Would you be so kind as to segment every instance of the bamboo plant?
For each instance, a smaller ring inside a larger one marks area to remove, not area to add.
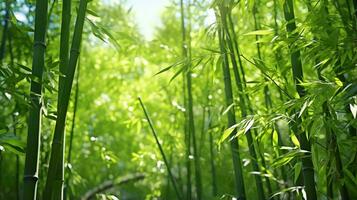
[[[62,66],[65,73],[65,79],[62,79],[63,83],[59,86],[64,88],[58,91],[62,94],[59,94],[59,104],[57,117],[55,131],[53,139],[51,151],[51,155],[48,172],[46,185],[44,194],[44,198],[49,199],[63,199],[63,186],[64,178],[63,174],[64,160],[64,135],[66,118],[72,87],[73,80],[80,51],[79,51],[82,38],[82,35],[87,5],[87,0],[81,0],[79,4],[79,8],[76,20],[73,36],[68,66],[66,66],[65,60],[61,60],[64,62]],[[67,43],[69,35],[69,26],[66,25],[70,21],[69,15],[64,18],[66,24],[65,24],[63,32],[63,43]],[[67,51],[68,49],[66,44],[63,44],[62,51],[63,55],[61,55],[62,59],[67,55]],[[70,5],[66,4],[66,9],[70,9]]]
[[[219,45],[221,53],[222,62],[223,80],[224,78],[225,96],[226,106],[228,107],[232,106],[227,113],[228,122],[227,126],[230,127],[234,126],[236,123],[235,113],[234,110],[232,86],[231,80],[227,53],[226,51],[225,38],[222,24],[218,23],[218,31]],[[246,196],[243,175],[243,170],[241,162],[241,159],[239,151],[239,144],[237,139],[232,139],[230,142],[235,178],[237,195],[238,199],[246,199]],[[237,132],[236,128],[230,133],[232,138]],[[216,12],[217,23],[221,21],[217,13]]]
[[[241,113],[241,117],[243,118],[247,117],[248,111],[248,104],[245,102],[250,100],[245,94],[244,87],[244,82],[245,82],[243,78],[241,78],[242,70],[239,74],[238,68],[238,64],[237,64],[234,52],[235,52],[232,42],[232,37],[228,30],[227,19],[228,7],[224,6],[221,6],[220,11],[223,30],[226,36],[226,41],[230,56],[234,72],[235,82],[239,92],[238,94],[239,100],[239,106]],[[249,152],[253,159],[253,171],[260,172],[255,146],[254,145],[252,133],[249,129],[245,134],[247,139],[249,148]],[[255,176],[256,185],[258,192],[258,199],[265,199],[264,191],[261,176]],[[240,63],[240,69],[243,69],[241,62]]]
[[[42,106],[42,79],[45,62],[46,40],[46,32],[48,1],[46,0],[37,0],[36,3],[35,24],[34,41],[33,55],[32,70],[32,74],[35,78],[31,82],[31,90],[30,92],[31,104],[29,112],[28,133],[27,138],[27,145],[25,165],[24,180],[24,185],[23,196],[25,200],[35,200],[37,197],[37,189],[39,165],[40,141],[41,126]]]
[[[186,38],[185,16],[184,13],[184,5],[183,0],[180,0],[181,21],[182,33],[182,54],[185,61],[185,67],[187,70],[185,79],[186,81],[185,86],[186,84],[187,98],[187,108],[188,114],[187,112],[188,120],[187,118],[188,126],[187,124],[189,134],[187,134],[192,137],[193,152],[194,160],[195,178],[196,192],[198,200],[202,199],[202,185],[200,168],[200,164],[198,152],[196,139],[195,128],[193,108],[192,85],[191,66],[191,59],[190,44],[190,39]],[[191,140],[190,137],[187,139]]]
[[[302,122],[300,118],[296,118],[294,123],[293,128],[301,146],[301,149],[308,152],[305,156],[301,158],[302,164],[302,168],[303,180],[308,200],[313,200],[317,199],[317,195],[315,186],[314,167],[312,162],[311,147],[310,141],[307,137],[306,132],[300,128]],[[302,64],[300,56],[300,51],[292,49],[291,45],[289,46],[290,50],[291,58],[292,72],[296,90],[300,98],[303,98],[306,94],[305,88],[301,85],[301,81],[303,81],[303,73]],[[287,23],[286,25],[286,29],[290,38],[297,38],[296,29],[295,18],[293,2],[292,0],[284,0],[284,15]]]

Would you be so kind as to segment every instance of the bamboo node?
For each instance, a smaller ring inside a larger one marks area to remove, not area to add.
[[[34,43],[34,47],[38,46],[42,46],[42,47],[46,48],[46,43],[41,41],[35,41]]]
[[[80,53],[79,49],[72,48],[71,50],[71,54],[72,52],[75,53],[80,54]]]
[[[38,176],[36,175],[24,175],[24,181],[37,181],[38,180]]]

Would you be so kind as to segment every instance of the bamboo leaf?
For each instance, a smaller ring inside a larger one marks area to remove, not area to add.
[[[292,141],[296,147],[300,147],[300,145],[299,141],[295,135],[293,134],[291,134],[290,137]]]
[[[300,118],[306,109],[308,107],[312,104],[314,100],[310,100],[312,101],[308,100],[306,101],[305,101],[299,113],[298,117]]]
[[[96,17],[100,17],[96,12],[87,8],[86,12],[91,15]]]
[[[300,174],[301,170],[302,167],[301,162],[297,162],[294,167],[294,182],[295,184]]]
[[[227,114],[228,111],[233,108],[234,104],[233,102],[232,104],[227,107],[222,114],[222,116],[226,114]]]
[[[350,105],[350,109],[354,119],[356,119],[357,113],[357,104],[350,104],[349,107]]]
[[[229,137],[232,133],[239,125],[240,124],[236,124],[232,126],[225,130],[221,137],[219,141],[219,145],[221,143]]]
[[[254,123],[254,119],[253,118],[251,119],[247,122],[244,130],[244,134],[248,132],[250,130]]]

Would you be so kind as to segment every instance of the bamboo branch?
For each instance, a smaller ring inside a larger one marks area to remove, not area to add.
[[[120,186],[126,184],[133,182],[136,182],[144,179],[146,175],[142,174],[133,174],[131,175],[130,175],[113,180],[108,180],[93,188],[86,192],[80,199],[83,200],[89,200],[94,198],[96,194],[101,193],[114,187]]]

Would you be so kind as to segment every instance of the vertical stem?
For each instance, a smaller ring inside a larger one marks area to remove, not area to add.
[[[233,105],[229,110],[227,114],[228,122],[227,127],[231,127],[236,124],[235,111],[234,113],[233,96],[231,78],[228,61],[228,58],[226,50],[222,24],[219,23],[218,33],[219,43],[221,53],[222,61],[222,67],[224,83],[225,91],[226,107]],[[243,172],[240,155],[239,150],[239,144],[237,139],[232,139],[230,142],[235,178],[237,194],[238,199],[242,200],[246,199],[245,189],[244,185]],[[231,136],[234,136],[237,132],[236,128],[232,133]],[[217,22],[221,21],[217,15]]]
[[[78,101],[79,91],[79,86],[80,68],[80,60],[79,58],[78,65],[78,69],[76,79],[75,95],[73,112],[72,123],[71,127],[69,143],[67,159],[67,164],[69,169],[68,174],[65,185],[65,189],[68,188],[72,172],[71,158],[72,153],[73,139],[75,127],[75,123],[77,110]],[[68,192],[69,199],[72,199],[72,192],[71,190],[67,190]]]
[[[309,152],[302,159],[301,157],[302,163],[302,170],[303,178],[305,189],[307,195],[307,199],[312,200],[316,200],[317,198],[314,176],[314,167],[312,161],[311,145],[308,139],[305,131],[300,128],[302,122],[301,118],[296,118],[294,124],[295,129],[295,133],[300,143],[301,149]],[[293,50],[291,44],[289,47],[291,56],[291,60],[293,76],[294,81],[296,90],[301,98],[305,96],[305,91],[304,87],[300,84],[303,79],[303,73],[301,60],[300,55],[300,50]],[[294,38],[298,36],[294,32],[296,29],[293,1],[291,0],[284,0],[284,15],[287,22],[286,28],[288,33],[288,37]]]
[[[15,195],[17,200],[19,200],[20,199],[19,194],[19,155],[16,155],[16,159],[15,176],[15,190],[16,194]],[[16,116],[13,112],[12,116],[13,126],[13,130],[15,137],[17,134],[17,130],[16,126],[17,124],[16,120]],[[17,107],[15,104],[15,108],[14,112],[16,112]]]
[[[46,38],[47,11],[48,7],[48,0],[36,0],[35,22],[34,43],[32,69],[32,74],[35,78],[31,80],[31,90],[30,95],[31,101],[31,105],[29,109],[29,118],[28,127],[27,144],[25,164],[24,177],[24,200],[36,200],[37,190],[38,175],[39,163],[41,122],[42,106],[42,78],[45,60]]]
[[[63,85],[63,89],[59,95],[60,100],[59,101],[60,105],[58,111],[56,122],[55,131],[52,144],[51,155],[48,172],[44,195],[44,199],[63,199],[63,186],[64,178],[63,174],[64,148],[64,134],[66,117],[71,93],[73,80],[80,51],[79,50],[81,41],[87,5],[87,0],[80,0],[79,7],[72,42],[71,50],[68,65],[65,70],[66,70],[65,76],[66,75]]]
[[[241,117],[244,118],[247,116],[247,110],[250,110],[249,103],[249,99],[245,92],[245,80],[242,81],[240,74],[238,70],[238,65],[235,57],[233,43],[232,39],[227,23],[227,13],[231,14],[227,7],[221,6],[221,19],[224,32],[227,38],[226,42],[228,47],[229,52],[233,68],[235,80],[236,80],[236,85],[238,89],[239,105],[241,113]],[[250,130],[245,134],[247,139],[249,150],[250,155],[252,158],[253,171],[260,172],[258,161],[251,131]],[[254,175],[255,180],[258,193],[258,198],[261,200],[265,200],[264,190],[261,176],[257,175]],[[243,68],[240,61],[241,73]]]
[[[195,171],[195,179],[196,191],[197,199],[200,200],[202,199],[202,184],[201,179],[200,164],[198,152],[196,139],[194,119],[193,106],[192,87],[191,64],[190,45],[190,41],[187,41],[186,33],[185,20],[184,9],[184,5],[183,0],[180,0],[181,22],[182,30],[182,52],[183,56],[186,61],[187,72],[186,73],[186,81],[188,103],[186,109],[187,107],[188,115],[188,130],[189,134],[192,138],[193,151]],[[191,140],[190,136],[188,140]]]
[[[2,38],[0,46],[0,65],[5,57],[6,43],[8,31],[8,25],[10,18],[10,0],[6,0],[5,16],[4,20],[4,24],[3,29]]]
[[[153,126],[153,124],[150,117],[149,116],[144,104],[143,103],[140,97],[138,99],[140,104],[142,108],[146,118],[148,122],[153,135],[157,144],[162,157],[166,166],[168,171],[168,175],[169,175],[173,186],[176,193],[178,199],[181,200],[183,199],[181,195],[181,193],[178,188],[174,177],[171,170],[170,166],[162,147],[158,139],[156,131]]]
[[[208,131],[209,135],[209,139],[210,157],[211,172],[212,180],[212,194],[213,196],[217,196],[218,192],[217,182],[216,177],[216,172],[214,160],[215,159],[214,148],[214,144],[213,140],[212,131],[210,130]],[[210,106],[208,109],[208,116],[209,120],[208,129],[210,129],[211,124],[210,119],[211,115]]]
[[[267,84],[265,84],[264,87],[263,92],[264,90],[265,107],[268,109],[272,108],[272,102],[269,88]],[[259,0],[255,0],[257,1],[254,1],[253,10],[253,14],[255,30],[259,30],[260,28],[259,19],[257,15],[258,15],[258,11],[257,7],[259,6]],[[259,60],[262,60],[261,47],[260,49],[259,36],[257,35],[255,35],[256,45],[258,57]],[[265,179],[266,185],[268,189],[269,195],[271,195],[273,194],[272,189],[269,178],[267,177],[265,177]],[[258,151],[261,159],[262,166],[264,167],[264,171],[266,172],[266,166],[264,157],[260,152],[258,147]],[[268,82],[268,80],[265,76],[263,81]]]

